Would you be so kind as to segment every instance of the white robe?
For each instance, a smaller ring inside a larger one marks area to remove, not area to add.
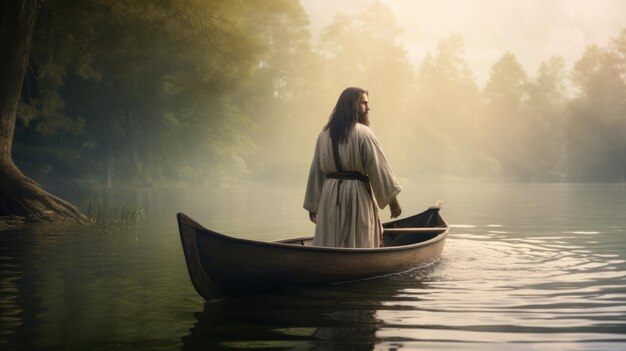
[[[337,205],[337,192],[339,180],[326,178],[326,174],[337,172],[333,155],[332,141],[328,130],[323,130],[318,137],[314,155],[310,169],[304,203],[304,208],[311,212],[317,212],[317,221],[313,246],[371,248],[380,246],[380,227],[377,214],[377,209],[368,192],[365,182],[358,180],[343,180],[339,190],[339,205]],[[397,196],[401,188],[372,130],[363,124],[357,123],[344,142],[337,146],[343,171],[356,171],[368,176],[377,206],[383,209]]]

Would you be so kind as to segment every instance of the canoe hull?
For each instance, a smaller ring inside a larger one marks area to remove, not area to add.
[[[216,233],[204,228],[183,214],[178,214],[179,227],[186,260],[192,282],[199,294],[208,300],[231,295],[240,295],[271,290],[289,286],[317,285],[371,278],[404,271],[433,262],[439,257],[443,249],[448,230],[447,225],[433,228],[432,238],[410,245],[368,249],[324,248],[291,244],[283,242],[261,242],[230,237]],[[392,222],[386,227],[399,227]]]

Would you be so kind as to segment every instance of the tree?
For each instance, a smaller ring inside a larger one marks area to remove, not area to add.
[[[64,150],[76,148],[83,162],[93,159],[101,161],[102,166],[90,171],[93,176],[104,175],[104,184],[111,185],[114,175],[138,179],[140,184],[150,184],[152,177],[169,175],[175,178],[186,172],[190,179],[210,179],[221,172],[217,171],[207,174],[206,170],[219,170],[230,158],[220,156],[230,151],[229,144],[233,137],[241,137],[243,145],[247,143],[241,129],[233,128],[232,123],[242,116],[228,96],[247,78],[254,68],[261,48],[242,27],[243,18],[254,11],[256,4],[251,2],[218,0],[208,1],[171,1],[167,2],[137,1],[126,3],[104,1],[50,0],[37,5],[34,1],[5,3],[2,14],[2,44],[13,53],[2,67],[3,89],[3,156],[2,183],[3,214],[30,215],[40,219],[72,215],[72,206],[40,190],[32,180],[26,180],[10,157],[17,104],[32,41],[30,80],[23,88],[28,92],[19,110],[24,136],[33,138],[59,142],[57,148]],[[28,4],[26,12],[20,12],[22,3]],[[38,26],[34,26],[37,7]],[[81,222],[87,219],[74,214]],[[11,76],[15,72],[21,72],[19,77]]]
[[[409,126],[416,133],[420,133],[416,150],[429,150],[427,163],[432,166],[428,169],[435,174],[443,173],[450,176],[461,176],[471,174],[478,175],[482,169],[479,155],[476,154],[477,119],[480,115],[482,105],[480,93],[474,77],[463,57],[464,45],[462,36],[454,34],[441,40],[435,52],[428,54],[419,67],[417,78],[417,87],[414,101],[416,117]],[[429,145],[438,145],[433,150]]]
[[[20,151],[43,144],[57,155],[65,155],[68,149],[79,154],[75,164],[73,177],[79,176],[94,184],[93,179],[106,186],[125,185],[148,185],[181,180],[185,183],[215,184],[232,177],[219,170],[246,151],[251,143],[244,129],[231,127],[233,123],[243,125],[248,122],[230,97],[248,77],[253,70],[264,43],[255,41],[244,27],[245,18],[256,12],[257,2],[214,0],[175,1],[159,2],[140,0],[126,3],[103,1],[51,0],[42,4],[31,57],[32,77],[29,98],[24,100],[21,118],[24,130]],[[56,162],[50,166],[61,166],[49,172],[62,179],[71,175],[62,173],[63,163]],[[57,144],[56,139],[65,139],[63,145]],[[242,168],[233,167],[231,175]]]
[[[23,174],[14,163],[12,157],[12,148],[17,108],[30,53],[36,16],[37,2],[33,0],[3,1],[0,10],[0,44],[5,49],[5,53],[0,59],[0,191],[1,204],[0,215],[12,215],[27,216],[35,220],[52,220],[60,218],[72,219],[85,224],[89,220],[72,205],[46,192],[35,182]]]
[[[491,73],[483,94],[485,101],[485,115],[481,124],[481,132],[485,153],[494,158],[497,163],[492,171],[497,175],[510,179],[516,179],[524,174],[522,169],[524,165],[519,156],[526,146],[524,142],[529,127],[523,110],[524,104],[527,100],[527,90],[528,78],[523,68],[511,53],[507,53],[492,66]]]
[[[349,86],[359,86],[370,91],[371,110],[371,123],[395,169],[399,173],[409,174],[410,170],[407,166],[417,164],[416,159],[422,159],[425,153],[420,155],[404,152],[410,147],[408,142],[416,138],[415,131],[406,127],[414,120],[425,116],[417,116],[415,110],[416,104],[413,98],[415,75],[405,50],[400,41],[401,30],[391,10],[379,1],[375,1],[354,16],[338,15],[320,34],[318,49],[324,60],[324,74],[319,79],[321,89],[327,93],[320,99],[329,103],[324,117],[329,116],[340,91]]]
[[[586,49],[582,57],[575,65],[572,75],[573,82],[578,91],[578,95],[570,104],[570,113],[567,124],[567,160],[569,179],[577,181],[624,181],[626,177],[626,123],[623,118],[626,113],[626,67],[625,63],[626,51],[626,29],[613,39],[609,46],[604,48],[593,45]]]
[[[294,179],[301,179],[300,173],[308,168],[310,159],[302,155],[310,156],[312,142],[302,142],[303,139],[315,138],[320,128],[319,118],[323,119],[328,112],[328,106],[322,106],[318,103],[321,92],[319,81],[322,71],[320,56],[313,52],[307,14],[298,1],[291,0],[273,1],[260,1],[256,12],[246,17],[246,28],[259,42],[268,43],[260,57],[256,69],[248,81],[236,95],[243,114],[248,116],[252,125],[250,134],[255,146],[254,150],[244,160],[254,170],[255,178]]]
[[[518,156],[523,161],[526,180],[533,181],[565,181],[565,159],[566,155],[565,144],[567,93],[567,73],[563,59],[559,57],[554,57],[541,64],[536,75],[528,81],[528,99],[524,105],[524,113],[528,131],[523,142],[525,147]]]

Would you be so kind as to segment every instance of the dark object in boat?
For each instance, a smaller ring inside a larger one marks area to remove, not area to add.
[[[438,260],[450,227],[439,214],[441,201],[427,210],[415,215],[383,224],[383,237],[384,247],[376,248],[333,248],[312,246],[313,237],[300,237],[270,242],[263,242],[231,237],[208,230],[182,213],[177,214],[180,234],[188,270],[194,287],[201,296],[208,300],[229,296],[250,294],[292,286],[308,286],[342,282],[372,278],[405,271]]]

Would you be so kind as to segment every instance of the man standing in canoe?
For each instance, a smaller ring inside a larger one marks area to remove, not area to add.
[[[389,204],[392,219],[401,215],[401,208],[396,197],[401,190],[400,186],[373,132],[369,127],[369,108],[368,91],[359,88],[349,87],[342,92],[330,117],[328,122],[318,137],[310,169],[304,203],[304,208],[309,211],[310,220],[316,224],[313,246],[373,248],[381,246],[381,226],[378,217],[378,208],[383,209]]]

